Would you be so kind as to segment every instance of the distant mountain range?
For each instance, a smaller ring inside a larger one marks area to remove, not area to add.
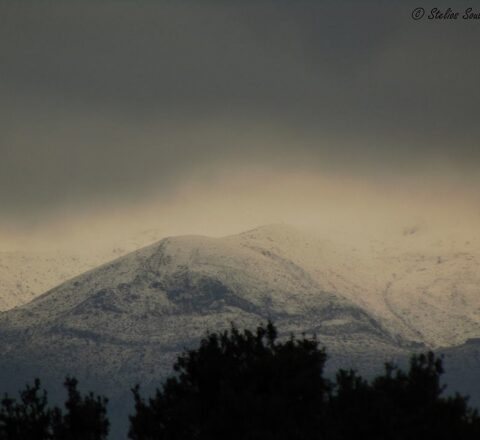
[[[368,374],[388,359],[397,359],[402,363],[411,352],[433,348],[445,351],[453,372],[452,381],[465,392],[469,390],[467,364],[478,366],[479,344],[471,339],[480,337],[480,253],[475,242],[462,244],[462,252],[448,240],[441,240],[415,230],[407,230],[388,242],[355,239],[341,235],[313,236],[284,225],[269,225],[237,235],[220,238],[189,236],[167,238],[82,274],[37,297],[33,301],[0,314],[0,351],[2,355],[1,386],[15,390],[28,379],[38,375],[51,383],[60,383],[66,374],[74,374],[86,385],[114,396],[126,391],[137,382],[150,386],[158,385],[159,379],[169,373],[175,357],[183,348],[194,346],[206,331],[226,328],[233,322],[240,327],[253,327],[269,319],[275,322],[283,335],[315,332],[330,354],[329,372],[338,367],[355,367]]]

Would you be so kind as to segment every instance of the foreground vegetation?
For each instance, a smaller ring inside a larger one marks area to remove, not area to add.
[[[338,370],[335,380],[327,380],[323,374],[326,356],[316,339],[290,337],[288,341],[278,341],[276,328],[270,323],[253,332],[232,327],[230,331],[208,334],[197,349],[183,353],[174,365],[175,374],[150,398],[142,398],[139,386],[132,389],[136,409],[130,417],[129,439],[134,440],[198,440],[232,439],[237,440],[382,439],[480,439],[480,416],[467,403],[467,398],[459,395],[444,397],[440,379],[443,370],[441,359],[430,353],[412,356],[407,372],[387,363],[384,373],[368,381],[353,371]],[[65,383],[68,396],[64,409],[48,406],[46,391],[41,390],[39,381],[22,391],[18,401],[6,395],[0,405],[0,440],[101,440],[107,438],[109,425],[106,408],[108,399],[93,394],[83,395],[77,391],[77,380],[68,378]]]

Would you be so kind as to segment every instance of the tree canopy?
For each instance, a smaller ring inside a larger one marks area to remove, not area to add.
[[[315,337],[297,339],[293,336],[284,341],[278,340],[276,327],[270,323],[253,332],[246,330],[241,332],[233,325],[230,331],[209,334],[202,340],[198,349],[187,351],[179,357],[174,367],[176,373],[148,400],[143,399],[137,386],[134,390],[135,412],[130,418],[131,424],[129,436],[132,440],[175,439],[230,439],[247,440],[370,439],[467,439],[480,438],[480,419],[476,411],[468,407],[466,398],[462,396],[444,397],[440,379],[443,372],[442,360],[431,353],[412,356],[407,373],[389,363],[385,367],[385,372],[369,382],[355,372],[339,370],[334,380],[327,380],[323,374],[326,356]]]
[[[20,402],[6,394],[1,401],[0,410],[0,440],[103,440],[107,438],[109,426],[106,409],[107,398],[96,396],[92,393],[83,396],[77,389],[77,380],[73,378],[67,378],[64,384],[68,395],[65,405],[66,412],[58,407],[48,407],[47,391],[41,389],[40,381],[35,379],[33,386],[27,385],[25,389],[20,392]]]

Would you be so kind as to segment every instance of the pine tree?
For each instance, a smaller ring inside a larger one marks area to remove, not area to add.
[[[92,392],[85,396],[81,395],[77,388],[78,383],[76,379],[67,377],[64,385],[68,393],[68,398],[65,404],[66,414],[62,416],[60,411],[56,410],[53,426],[54,440],[102,440],[106,438],[108,434],[109,422],[106,415],[106,407],[108,400],[103,397],[95,396]]]
[[[57,407],[49,408],[46,391],[40,389],[40,381],[36,379],[33,386],[26,385],[25,390],[21,392],[19,402],[7,395],[1,400],[0,413],[0,440],[103,440],[107,438],[109,423],[106,413],[107,399],[96,396],[92,393],[82,396],[77,389],[77,380],[72,378],[67,378],[64,385],[68,393],[68,397],[65,403],[66,413]]]
[[[155,396],[147,401],[141,398],[138,387],[133,390],[135,401],[135,413],[131,418],[130,439],[135,440],[160,439],[260,439],[264,440],[303,439],[315,438],[320,426],[322,408],[327,400],[328,384],[323,377],[323,369],[326,358],[324,350],[319,349],[316,339],[303,338],[298,340],[293,337],[284,342],[277,342],[277,329],[271,323],[258,327],[255,333],[246,330],[241,332],[235,327],[222,333],[210,333],[201,342],[199,350],[190,350],[179,357],[174,367],[178,375],[167,380],[162,390],[157,390]]]

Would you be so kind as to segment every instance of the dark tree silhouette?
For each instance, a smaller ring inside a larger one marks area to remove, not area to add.
[[[480,438],[480,419],[477,412],[468,407],[466,398],[459,395],[442,397],[443,388],[439,382],[443,372],[442,361],[432,353],[413,356],[407,372],[387,363],[385,373],[369,382],[353,371],[339,370],[333,382],[323,379],[323,369],[326,358],[324,350],[319,348],[316,339],[291,339],[278,343],[276,329],[270,322],[266,327],[260,326],[255,333],[248,331],[240,332],[234,327],[228,332],[208,334],[197,350],[190,350],[179,357],[174,367],[177,375],[168,379],[161,390],[146,401],[141,397],[138,385],[133,391],[135,402],[135,412],[130,418],[130,440],[142,440],[239,439],[243,440],[270,439],[329,439],[333,440],[372,439],[414,440],[419,439],[456,439],[467,440]]]
[[[55,440],[101,440],[106,438],[108,433],[109,423],[106,412],[107,398],[96,396],[92,393],[82,396],[77,389],[77,380],[73,378],[67,378],[64,384],[68,393],[68,398],[65,404],[66,412],[64,416],[57,408],[53,422],[53,436]]]
[[[16,402],[16,400],[5,395],[1,402],[0,415],[0,440],[46,440],[51,438],[50,433],[52,413],[47,407],[47,396],[46,392],[40,390],[40,381],[36,379],[33,386],[27,385],[24,391],[20,392],[20,402]]]
[[[49,408],[46,391],[40,389],[40,381],[36,379],[33,386],[26,385],[25,390],[21,392],[19,402],[7,395],[2,399],[0,409],[0,440],[103,440],[107,437],[109,424],[106,414],[107,399],[95,396],[91,393],[84,397],[77,391],[77,380],[68,377],[64,384],[68,393],[68,397],[65,403],[66,413],[57,407]]]
[[[162,390],[158,390],[155,396],[147,402],[141,398],[138,387],[134,389],[135,413],[131,418],[130,438],[134,440],[161,439],[253,439],[272,440],[317,438],[314,434],[321,426],[319,422],[328,394],[328,383],[321,377],[326,358],[324,350],[319,350],[317,340],[303,338],[297,341],[293,336],[285,342],[276,342],[277,332],[272,323],[258,328],[255,333],[246,330],[241,332],[232,326],[230,332],[212,333],[202,340],[199,349],[189,351],[179,357],[174,367],[178,375],[167,380]]]
[[[365,438],[374,439],[424,439],[428,438],[441,439],[467,439],[480,438],[480,420],[476,411],[468,407],[467,398],[457,395],[450,397],[441,397],[445,387],[440,385],[440,377],[443,372],[442,361],[430,353],[412,356],[407,374],[391,364],[386,364],[385,373],[369,383],[352,371],[339,371],[336,378],[335,391],[331,397],[329,408],[329,438],[336,439]]]

